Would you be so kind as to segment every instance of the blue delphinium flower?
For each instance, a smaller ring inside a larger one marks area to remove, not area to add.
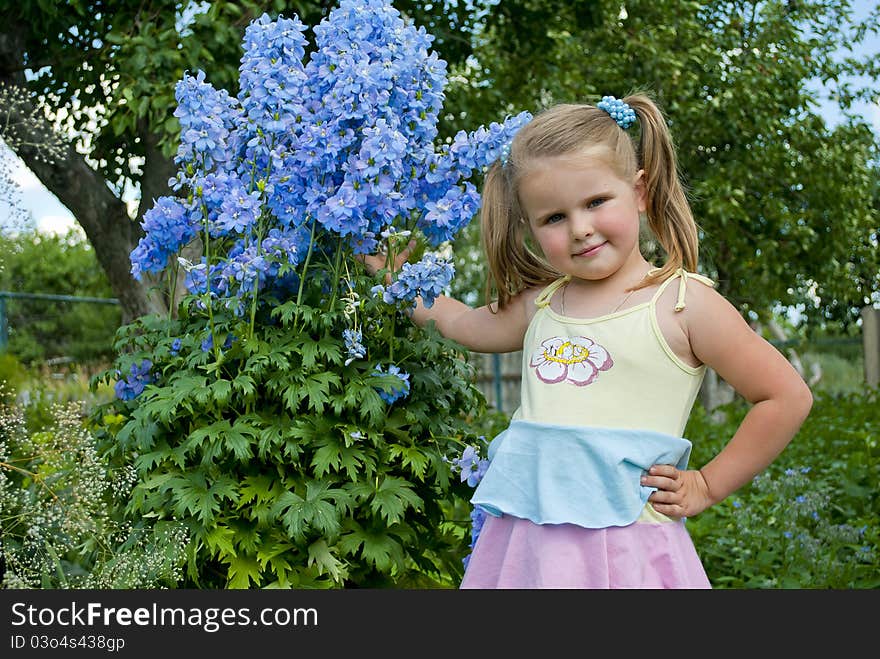
[[[186,164],[208,168],[219,165],[229,160],[230,133],[237,122],[240,111],[226,90],[217,90],[205,80],[205,72],[200,70],[194,76],[185,74],[174,90],[178,105],[173,114],[178,120],[181,126],[181,137],[175,161],[181,168],[182,173],[186,171]],[[185,173],[176,183],[180,185],[185,179]]]
[[[473,507],[470,514],[471,524],[471,539],[469,545],[470,549],[473,551],[480,534],[486,518],[486,513],[484,509],[478,505]],[[471,554],[467,554],[463,559],[464,568],[467,569],[470,560]]]
[[[165,196],[158,199],[155,205],[145,213],[141,225],[146,233],[131,255],[131,273],[135,279],[141,280],[143,272],[158,273],[164,270],[168,265],[170,257],[178,252],[180,248],[189,243],[198,232],[199,226],[196,215],[180,200],[174,197]]]
[[[410,391],[409,374],[404,372],[394,364],[390,364],[386,370],[383,370],[381,366],[377,364],[374,368],[373,375],[378,376],[391,375],[395,377],[399,383],[391,386],[391,390],[389,393],[380,387],[374,387],[384,401],[390,405],[408,395]]]
[[[362,335],[361,331],[352,329],[345,329],[343,332],[343,337],[348,356],[348,358],[345,362],[346,366],[357,359],[364,359],[366,356],[366,349],[362,343]]]
[[[148,359],[143,359],[140,364],[133,363],[130,368],[130,373],[126,378],[118,380],[114,387],[116,396],[121,400],[132,400],[141,394],[147,385],[155,380],[150,372],[153,363]],[[121,373],[117,372],[117,376],[121,376]]]
[[[469,486],[474,487],[479,483],[489,466],[489,461],[485,459],[480,458],[476,447],[470,445],[465,448],[460,457],[451,461],[454,469],[458,469],[460,473],[461,482],[467,481]]]
[[[489,467],[489,460],[480,457],[477,447],[468,444],[463,451],[460,457],[449,461],[453,470],[460,473],[461,482],[466,482],[471,487],[476,487],[482,479]],[[473,550],[482,528],[486,515],[485,510],[478,505],[473,507],[470,514],[471,522],[471,539],[469,547]],[[463,558],[464,567],[467,568],[470,558],[470,554]]]
[[[182,345],[182,342],[180,338],[175,338],[171,345],[170,352],[171,355],[174,356],[178,355]]]
[[[378,285],[371,289],[374,295],[380,295],[387,304],[411,303],[416,297],[421,296],[423,304],[427,308],[432,307],[435,300],[451,282],[454,275],[454,264],[428,253],[416,264],[404,263],[396,280],[386,287]]]

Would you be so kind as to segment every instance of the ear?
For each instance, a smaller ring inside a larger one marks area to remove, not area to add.
[[[647,195],[646,178],[644,170],[640,169],[636,174],[633,184],[634,186],[634,191],[637,199],[639,211],[641,212],[645,212],[647,205]]]

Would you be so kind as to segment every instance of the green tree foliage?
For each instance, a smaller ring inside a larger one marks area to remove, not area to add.
[[[878,246],[878,136],[850,110],[855,100],[877,100],[877,61],[859,54],[864,35],[877,32],[877,11],[864,24],[854,25],[849,0],[820,1],[677,2],[646,0],[595,3],[596,25],[584,25],[568,14],[563,22],[534,20],[544,12],[550,17],[556,3],[535,1],[528,3],[500,3],[498,19],[478,36],[473,58],[455,70],[448,105],[467,111],[467,121],[489,121],[501,112],[534,111],[555,102],[596,101],[603,94],[622,96],[635,89],[650,90],[667,113],[702,236],[702,259],[705,271],[719,281],[719,289],[741,310],[767,318],[775,305],[796,305],[812,320],[851,323],[880,287],[880,250]],[[476,225],[456,245],[461,262],[456,284],[461,295],[480,288]],[[837,127],[827,126],[819,112],[820,84],[824,83],[849,119]],[[854,75],[870,81],[862,87],[853,83]]]
[[[42,362],[49,358],[68,357],[80,363],[110,362],[113,358],[113,336],[120,323],[120,310],[118,306],[106,304],[11,298],[6,300],[7,320],[9,327],[8,352],[25,364]],[[106,276],[98,266],[93,249],[73,231],[64,236],[31,233],[10,237],[0,237],[0,260],[4,265],[0,278],[0,291],[98,298],[113,298]]]

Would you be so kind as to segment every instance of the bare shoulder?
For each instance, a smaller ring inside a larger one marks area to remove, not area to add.
[[[754,333],[737,309],[720,293],[713,287],[695,279],[688,279],[686,286],[686,305],[681,316],[689,338],[692,343],[695,339],[699,342],[700,336],[706,332],[729,331],[746,331]]]
[[[785,356],[759,334],[753,330],[735,307],[719,292],[707,286],[689,281],[687,308],[684,313],[689,342],[694,354],[749,401],[754,402],[767,398],[782,389],[794,389],[802,386],[803,382]]]
[[[680,280],[671,281],[657,297],[656,306],[656,319],[660,330],[669,347],[682,362],[695,368],[704,363],[703,359],[695,353],[690,340],[689,319],[697,315],[704,306],[706,297],[714,295],[720,297],[712,287],[694,278],[687,278],[685,284],[684,298],[685,308],[680,311],[676,309],[680,295]],[[643,296],[647,299],[654,295],[660,284],[648,288]]]
[[[532,320],[537,308],[535,302],[545,287],[543,286],[537,286],[524,289],[518,295],[519,299],[519,303],[523,305],[527,324]]]
[[[688,279],[686,286],[686,306],[680,315],[683,326],[694,354],[703,362],[711,366],[711,356],[723,341],[750,339],[755,333],[735,307],[720,293],[713,287],[694,279]]]

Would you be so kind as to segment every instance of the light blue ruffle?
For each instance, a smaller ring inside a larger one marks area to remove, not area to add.
[[[587,528],[599,528],[628,525],[636,521],[654,488],[640,485],[640,476],[653,464],[673,464],[680,469],[686,469],[692,445],[689,440],[655,431],[555,425],[514,419],[507,429],[494,438],[489,447],[490,466],[475,490],[471,502],[493,515],[508,514],[542,524],[572,523]]]

